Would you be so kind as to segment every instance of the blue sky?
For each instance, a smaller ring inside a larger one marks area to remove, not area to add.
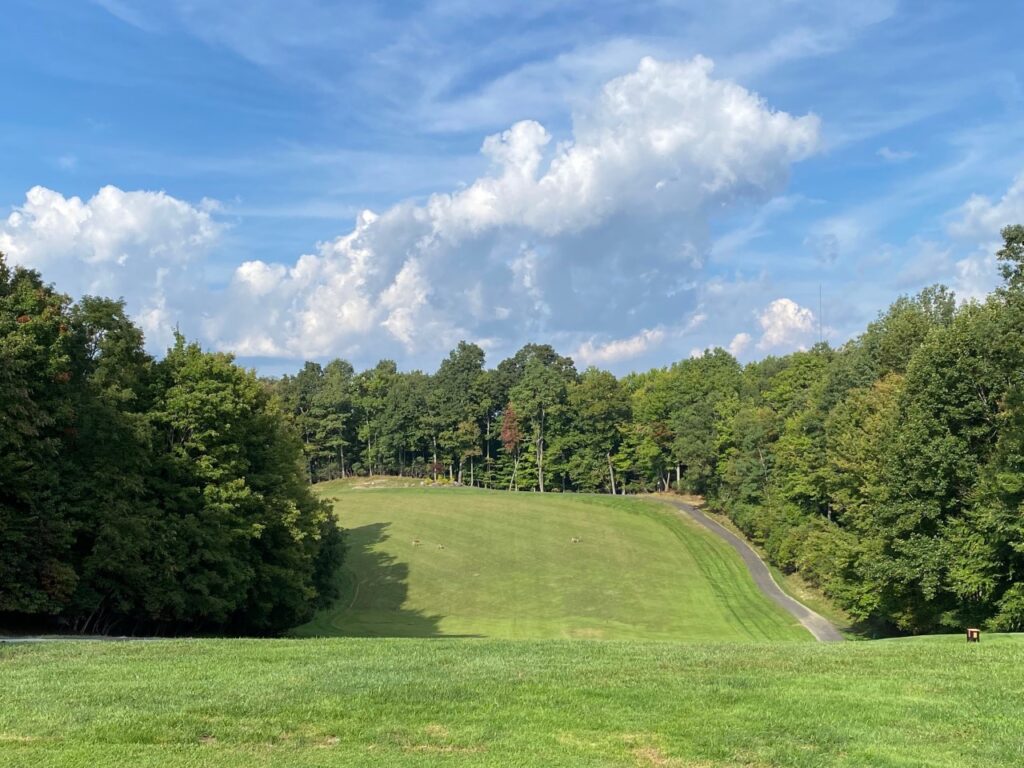
[[[731,347],[743,361],[807,346],[822,333],[837,344],[852,336],[900,294],[943,281],[965,298],[983,295],[998,279],[990,256],[1001,225],[1024,220],[1024,61],[1018,39],[1024,8],[1013,3],[777,2],[400,3],[52,1],[8,0],[0,30],[0,60],[8,77],[0,128],[0,247],[12,261],[36,267],[65,292],[123,295],[157,351],[174,326],[269,373],[290,370],[303,358],[348,357],[361,366],[392,356],[403,368],[432,367],[461,337],[480,342],[494,363],[527,341],[547,341],[578,359],[620,372],[672,362],[709,346]]]

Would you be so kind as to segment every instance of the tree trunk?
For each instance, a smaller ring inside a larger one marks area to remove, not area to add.
[[[537,453],[538,457],[538,475],[539,493],[545,493],[544,482],[543,457],[543,439],[541,438],[538,442],[538,449]]]
[[[459,460],[458,479],[458,483],[461,485],[463,481],[463,461],[461,456]]]
[[[490,488],[490,426],[491,420],[489,412],[486,421],[485,459],[485,485]]]
[[[681,492],[681,465],[677,463],[676,470],[676,488],[677,492]]]
[[[474,463],[471,457],[470,472],[470,486],[475,488],[474,467]]]
[[[610,477],[611,489],[611,494],[616,496],[616,486],[614,470],[610,452],[607,455],[608,465]]]
[[[517,455],[514,462],[513,472],[511,476],[508,490],[510,493],[513,489],[514,484],[515,484],[519,461],[519,456]]]
[[[341,475],[343,479],[347,477],[345,463],[344,448],[342,444],[339,447],[340,454],[341,468]]]
[[[433,482],[437,482],[437,459],[436,440],[436,436],[433,436],[432,439],[433,453],[432,472]]]
[[[545,493],[544,482],[543,460],[544,454],[544,412],[542,408],[541,413],[539,434],[537,444],[538,468],[538,475],[539,493]]]

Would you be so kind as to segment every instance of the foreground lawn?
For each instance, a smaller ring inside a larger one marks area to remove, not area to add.
[[[811,636],[788,614],[761,596],[740,559],[725,543],[664,505],[642,499],[601,496],[490,492],[465,488],[393,488],[383,479],[376,484],[327,483],[317,487],[321,495],[332,500],[343,524],[349,529],[350,552],[345,593],[333,609],[321,613],[311,623],[296,630],[297,635],[422,637],[435,636],[482,636],[500,638],[686,639],[716,641],[811,640]]]
[[[138,643],[71,642],[0,648],[0,764],[6,768],[53,766],[713,766],[1010,766],[1024,764],[1024,638],[986,636],[980,645],[968,646],[960,637],[828,645],[805,643],[698,645],[634,642],[379,639],[158,641]]]

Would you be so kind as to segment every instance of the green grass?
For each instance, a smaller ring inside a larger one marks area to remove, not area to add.
[[[231,768],[274,766],[531,766],[630,767],[1007,766],[1024,764],[1024,636],[985,636],[980,645],[967,645],[960,636],[857,643],[767,642],[810,638],[760,596],[731,548],[665,506],[636,499],[492,493],[463,489],[404,487],[408,481],[385,480],[369,488],[355,480],[320,486],[352,532],[352,551],[340,605],[296,631],[303,634],[415,635],[272,640],[175,640],[132,643],[75,641],[0,646],[0,767]],[[491,635],[504,640],[445,635]]]
[[[322,484],[317,490],[331,500],[350,535],[351,547],[341,600],[294,633],[300,635],[407,637],[464,636],[535,639],[554,638],[653,639],[717,641],[810,640],[811,636],[785,612],[761,596],[739,558],[725,543],[665,505],[638,499],[600,496],[490,492],[463,488],[394,488],[396,481],[380,480],[378,486],[365,487],[366,480]]]
[[[65,642],[34,646],[0,646],[0,764],[5,768],[90,767],[395,766],[883,766],[1010,766],[1024,764],[1024,638],[985,636],[981,645],[969,646],[959,637],[840,644],[784,643],[707,645],[652,642],[521,641],[458,639],[205,640],[132,643]]]
[[[686,499],[702,509],[703,513],[745,540],[757,553],[770,570],[775,581],[784,592],[828,620],[850,640],[862,640],[867,638],[856,625],[854,619],[819,589],[810,584],[798,573],[784,573],[772,563],[763,548],[750,541],[734,522],[724,514],[706,509],[702,497],[692,496]]]

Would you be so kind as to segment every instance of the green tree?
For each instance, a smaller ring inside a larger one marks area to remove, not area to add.
[[[511,402],[515,405],[515,409],[526,421],[532,434],[531,448],[535,457],[538,489],[541,493],[545,492],[545,470],[544,461],[546,441],[553,422],[561,415],[567,394],[567,382],[564,372],[555,365],[546,364],[540,357],[534,357],[529,360],[524,368],[522,376],[510,393]]]
[[[72,339],[69,332],[68,299],[43,283],[38,273],[20,268],[10,269],[0,253],[0,611],[33,614],[56,613],[66,606],[76,588],[78,576],[69,557],[74,532],[60,494],[66,444],[76,430],[71,374]]]
[[[613,494],[617,492],[613,456],[618,452],[623,428],[628,422],[631,414],[629,398],[621,385],[612,374],[590,367],[568,388],[568,426],[559,441],[559,451],[567,456],[566,473],[575,488],[585,491],[607,490]]]

